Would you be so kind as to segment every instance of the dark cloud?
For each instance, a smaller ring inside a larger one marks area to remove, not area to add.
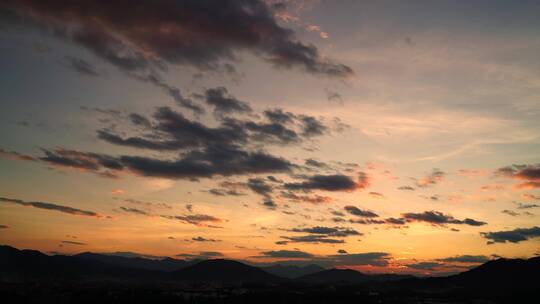
[[[131,113],[129,116],[129,118],[133,125],[137,126],[141,126],[145,128],[152,128],[150,120],[146,117],[142,115],[135,113]]]
[[[224,117],[216,127],[209,127],[197,121],[188,119],[182,114],[167,107],[159,107],[153,115],[153,122],[146,119],[142,125],[141,120],[142,114],[133,123],[136,127],[147,126],[141,130],[139,135],[131,136],[121,136],[109,129],[99,130],[97,134],[100,139],[116,145],[128,146],[141,149],[148,149],[162,151],[191,149],[219,145],[237,145],[248,146],[263,143],[285,145],[298,143],[305,139],[310,138],[316,134],[302,135],[303,123],[295,121],[290,127],[282,123],[261,121],[243,120]],[[322,120],[317,123],[323,124]]]
[[[273,187],[265,182],[265,180],[261,178],[250,178],[247,183],[247,187],[253,191],[254,192],[263,196],[269,196],[273,191]]]
[[[273,251],[269,251],[261,252],[262,256],[259,257],[283,258],[312,258],[313,256],[312,254],[305,252],[297,250],[277,250]]]
[[[282,109],[278,108],[274,109],[272,109],[264,111],[264,115],[270,122],[278,124],[288,124],[292,123],[296,120],[297,116],[291,112],[287,112]]]
[[[316,195],[312,196],[302,195],[298,195],[289,191],[285,191],[281,192],[281,197],[293,202],[304,202],[314,204],[319,204],[330,203],[332,200],[332,198],[327,196]]]
[[[306,235],[304,236],[281,236],[281,238],[285,240],[279,241],[277,241],[276,244],[281,245],[285,245],[289,243],[314,243],[319,244],[317,243],[338,244],[345,243],[345,241],[341,239],[328,238],[327,236],[323,235]]]
[[[244,193],[236,191],[238,190],[230,189],[225,189],[213,188],[206,191],[207,192],[213,195],[218,196],[242,196],[246,194]]]
[[[212,88],[206,90],[204,96],[201,96],[205,101],[208,105],[212,106],[215,114],[221,115],[235,113],[248,113],[252,111],[252,110],[248,103],[239,100],[230,95],[225,87],[218,87]]]
[[[344,209],[349,213],[356,216],[363,217],[372,218],[377,217],[379,216],[375,213],[371,211],[367,210],[363,210],[358,208],[354,206],[352,206],[348,205],[350,206],[345,206]]]
[[[305,160],[305,165],[316,169],[319,169],[328,170],[333,168],[327,164],[323,162],[321,162],[311,158]]]
[[[85,216],[99,218],[104,216],[92,211],[83,210],[67,206],[60,205],[52,203],[44,202],[40,202],[24,201],[19,199],[0,197],[0,202],[11,203],[23,206],[27,206],[42,209],[61,212],[73,215]]]
[[[415,222],[413,221],[421,222],[425,222],[430,223],[435,225],[456,224],[463,224],[473,226],[481,226],[487,224],[487,223],[468,218],[463,220],[459,220],[450,215],[444,214],[438,211],[426,211],[422,213],[405,213],[401,216],[408,222]]]
[[[289,190],[298,190],[308,192],[312,190],[339,191],[352,191],[358,188],[358,185],[351,177],[343,175],[314,175],[305,178],[305,181],[297,183],[288,183],[284,184],[284,187]]]
[[[290,162],[282,158],[273,156],[261,151],[251,152],[245,151],[235,147],[229,146],[216,146],[206,148],[201,151],[192,151],[175,160],[164,160],[138,156],[122,156],[118,159],[126,168],[140,175],[145,176],[160,177],[174,179],[208,178],[216,175],[225,176],[249,174],[255,174],[279,172],[287,172],[291,170],[293,166]]]
[[[88,245],[85,243],[73,241],[67,241],[65,240],[60,242],[64,244],[76,245],[83,246]]]
[[[406,220],[405,220],[401,218],[391,218],[393,217],[385,219],[386,223],[396,225],[402,225],[406,224]]]
[[[346,216],[344,215],[346,214],[342,212],[337,210],[330,210],[330,213],[335,216],[342,217]]]
[[[490,260],[489,257],[482,255],[459,255],[457,256],[449,257],[441,259],[437,259],[439,260],[437,261],[455,263],[453,262],[462,263],[468,263],[477,264],[484,263]]]
[[[310,234],[323,235],[331,237],[337,237],[358,236],[363,234],[351,228],[339,227],[332,227],[314,226],[316,227],[304,228],[294,228],[287,231],[293,232],[306,233]]]
[[[68,67],[69,67],[78,73],[85,76],[91,76],[95,77],[100,75],[99,73],[94,66],[87,61],[83,59],[77,57],[67,56],[66,59],[66,63]]]
[[[175,256],[183,258],[196,260],[197,259],[209,259],[222,257],[224,256],[223,254],[219,252],[209,251],[202,251],[204,252],[200,252],[197,254],[184,253],[178,254]]]
[[[187,215],[161,215],[161,217],[173,220],[176,220],[197,226],[203,226],[215,228],[219,228],[212,224],[224,222],[219,218],[210,215],[204,214],[189,214]]]
[[[519,213],[516,212],[511,210],[505,210],[501,211],[501,212],[510,216],[519,216]]]
[[[102,154],[83,152],[59,148],[58,149],[52,150],[42,149],[44,156],[38,158],[39,160],[55,166],[64,167],[81,170],[92,172],[103,177],[115,178],[117,176],[111,171],[120,170],[124,168],[120,161],[113,157]]]
[[[211,0],[161,1],[141,0],[136,2],[129,0],[105,1],[83,0],[79,1],[57,0],[46,1],[34,0],[14,1],[4,3],[4,7],[13,12],[24,17],[19,20],[32,20],[38,27],[50,30],[58,36],[82,46],[110,63],[127,72],[152,72],[166,70],[168,64],[191,65],[203,70],[230,70],[238,52],[247,50],[278,67],[291,68],[299,68],[309,73],[338,77],[348,77],[354,73],[350,67],[329,60],[320,55],[316,47],[296,40],[292,30],[281,27],[277,22],[270,8],[262,1]]]
[[[398,190],[411,191],[415,191],[415,188],[414,188],[410,186],[402,186],[398,188]]]
[[[152,73],[145,76],[136,76],[136,79],[149,83],[161,89],[171,97],[172,97],[178,106],[185,108],[192,111],[196,115],[200,115],[205,112],[203,108],[199,105],[195,103],[190,99],[185,97],[180,90],[176,87],[166,83],[162,80],[156,74]]]
[[[120,210],[127,213],[130,213],[138,215],[151,216],[151,214],[146,211],[140,209],[134,208],[120,206]]]
[[[522,181],[514,187],[521,189],[535,189],[540,188],[540,164],[536,164],[534,165],[513,165],[505,167],[499,169],[494,173],[497,175],[504,176],[516,179]]]
[[[521,209],[525,209],[540,208],[540,205],[536,204],[521,203],[517,203],[518,207],[516,208]]]
[[[273,210],[277,208],[277,205],[271,198],[267,198],[263,200],[262,205],[269,209]]]
[[[0,229],[8,229],[9,227],[10,226],[4,225],[0,225]]]
[[[531,239],[540,237],[540,227],[535,226],[530,228],[517,228],[513,230],[500,231],[492,232],[482,232],[481,235],[488,240],[488,244],[499,243],[504,243],[508,242],[513,243],[517,243]]]
[[[328,130],[328,129],[321,121],[316,118],[311,116],[301,115],[299,118],[303,125],[303,128],[302,135],[306,137],[312,137],[319,136],[325,134]]]
[[[169,209],[173,209],[171,208],[173,207],[168,204],[160,202],[156,203],[157,202],[150,202],[138,200],[130,198],[125,198],[127,199],[122,200],[127,203],[144,206],[149,207],[158,208]]]
[[[349,252],[345,251],[347,250],[341,249],[336,252],[339,254],[346,254]]]
[[[209,238],[205,238],[200,236],[196,237],[194,237],[190,240],[192,241],[197,242],[221,242],[221,240]]]

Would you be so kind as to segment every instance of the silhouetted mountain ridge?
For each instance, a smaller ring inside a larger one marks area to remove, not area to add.
[[[294,279],[310,274],[325,270],[324,268],[318,265],[314,264],[307,265],[303,266],[289,265],[276,264],[274,265],[262,267],[263,270],[274,275],[285,278]]]
[[[85,252],[74,256],[85,259],[98,261],[112,265],[126,267],[149,270],[170,271],[175,271],[191,265],[198,261],[188,261],[170,258],[156,259],[151,259],[139,257],[128,257],[109,254],[100,254],[88,252]]]
[[[409,275],[387,274],[366,274],[350,269],[338,269],[334,268],[310,274],[298,278],[299,281],[316,284],[323,284],[332,283],[337,284],[341,283],[350,284],[359,284],[367,282],[382,281],[394,281],[412,278],[414,277]]]

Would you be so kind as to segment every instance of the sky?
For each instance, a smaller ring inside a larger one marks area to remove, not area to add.
[[[327,267],[344,267],[369,272],[444,274],[464,270],[497,257],[532,257],[540,253],[540,3],[533,1],[328,1],[139,0],[135,1],[1,0],[0,13],[0,243],[52,253],[105,252],[131,252],[147,256],[186,258],[229,258],[259,264],[278,262],[296,264],[318,263]]]

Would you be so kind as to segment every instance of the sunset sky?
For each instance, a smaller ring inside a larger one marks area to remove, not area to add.
[[[259,263],[317,263],[329,267],[346,267],[375,272],[445,273],[462,270],[497,257],[529,257],[540,254],[540,1],[376,1],[118,0],[114,1],[0,0],[0,243],[52,253],[105,252],[131,252],[148,256],[186,258],[226,258]]]

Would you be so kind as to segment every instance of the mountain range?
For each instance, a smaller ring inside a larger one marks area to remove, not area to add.
[[[95,280],[170,282],[210,282],[233,283],[257,283],[270,284],[289,283],[314,285],[323,284],[363,284],[368,283],[373,285],[384,284],[385,288],[403,289],[442,288],[475,288],[482,289],[499,288],[511,290],[535,288],[540,272],[540,256],[526,260],[520,259],[501,259],[493,260],[460,274],[439,278],[417,278],[407,275],[385,274],[366,274],[350,269],[325,269],[317,265],[298,266],[282,265],[274,265],[259,268],[236,261],[221,259],[187,261],[169,258],[155,259],[115,256],[87,252],[71,256],[61,255],[50,256],[34,250],[21,250],[8,246],[0,246],[0,281],[27,281],[43,279],[80,280]]]

